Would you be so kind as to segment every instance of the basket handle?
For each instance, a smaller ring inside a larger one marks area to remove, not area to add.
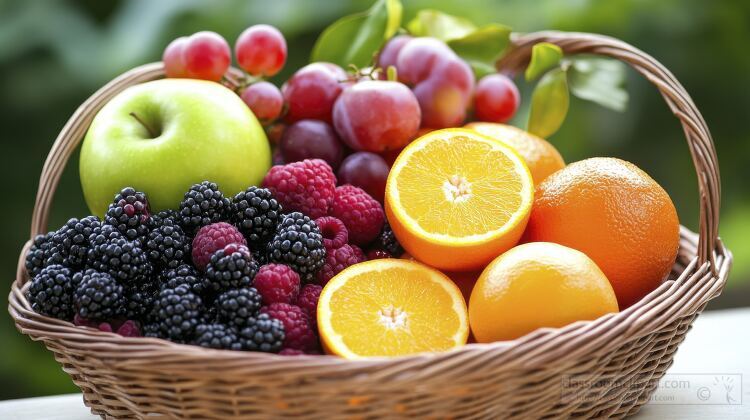
[[[710,260],[712,269],[716,267],[714,250],[718,247],[718,233],[721,187],[718,161],[713,141],[706,123],[689,95],[671,72],[648,54],[622,41],[606,36],[593,34],[551,31],[544,31],[514,36],[512,40],[512,48],[497,63],[497,69],[515,74],[522,71],[528,64],[533,46],[540,42],[552,43],[560,47],[565,54],[575,54],[586,53],[614,58],[628,64],[657,87],[673,113],[681,122],[697,174],[700,198],[700,218],[698,248],[697,254],[699,265]]]
[[[698,257],[701,264],[709,260],[715,268],[714,250],[717,246],[720,199],[720,181],[717,157],[711,136],[705,122],[686,91],[668,70],[649,55],[623,42],[610,37],[581,33],[569,33],[549,31],[533,33],[514,37],[512,49],[497,64],[499,69],[515,72],[522,70],[529,61],[532,46],[539,42],[548,42],[560,46],[566,54],[589,53],[616,58],[629,64],[657,87],[672,111],[682,124],[698,176],[700,199],[700,231]],[[70,157],[82,140],[94,116],[106,103],[129,86],[165,77],[161,61],[137,67],[112,80],[86,100],[69,119],[57,137],[47,157],[41,175],[31,222],[31,238],[46,231],[51,204],[62,173]],[[226,82],[229,86],[235,88],[242,75],[241,71],[230,68]]]

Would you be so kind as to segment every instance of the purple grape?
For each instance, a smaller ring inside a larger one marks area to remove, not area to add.
[[[355,152],[347,157],[342,163],[337,173],[338,180],[340,185],[346,184],[350,184],[361,188],[378,201],[383,203],[386,182],[390,168],[388,164],[380,155],[370,152]]]
[[[310,159],[318,158],[326,161],[335,170],[339,166],[343,157],[343,147],[332,126],[325,122],[317,120],[301,120],[288,126],[284,132],[281,139],[280,150],[285,162],[288,163]]]

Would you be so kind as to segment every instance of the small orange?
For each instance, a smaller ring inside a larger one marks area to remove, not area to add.
[[[473,122],[465,125],[466,128],[472,129],[482,134],[504,142],[512,147],[524,158],[531,172],[535,185],[539,184],[547,177],[558,170],[566,166],[562,157],[556,148],[546,140],[513,126],[498,123],[478,122]]]
[[[444,129],[430,132],[407,146],[394,163],[387,180],[385,204],[386,214],[396,236],[405,249],[418,260],[437,268],[453,271],[469,271],[481,268],[498,255],[516,244],[524,230],[533,199],[533,182],[525,162],[512,148],[501,142],[467,129]]]
[[[449,350],[466,344],[469,331],[466,305],[460,291],[448,277],[436,270],[417,262],[400,259],[379,259],[353,265],[340,272],[328,282],[321,293],[318,304],[317,316],[320,335],[326,351],[349,359],[380,356],[393,356]]]
[[[525,240],[554,242],[582,251],[595,261],[613,285],[620,307],[626,308],[656,288],[669,273],[677,255],[679,243],[679,221],[674,205],[665,190],[646,173],[631,163],[613,158],[592,158],[571,164],[549,177],[537,187],[535,202],[525,236]]]
[[[469,305],[470,322],[472,333],[478,342],[489,342],[515,339],[541,327],[561,327],[576,321],[594,319],[608,313],[618,311],[617,301],[613,289],[606,277],[593,261],[584,254],[571,248],[551,243],[537,242],[517,246],[495,259],[481,274],[472,292]]]

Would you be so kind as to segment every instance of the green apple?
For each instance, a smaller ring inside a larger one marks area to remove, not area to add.
[[[83,142],[80,158],[80,177],[85,199],[92,213],[102,216],[116,193],[127,185],[147,194],[153,212],[169,208],[175,209],[191,185],[206,180],[217,183],[226,196],[230,196],[251,186],[260,184],[271,163],[270,147],[263,129],[251,111],[234,92],[215,82],[187,79],[165,79],[145,83],[128,88],[112,99],[95,116]]]

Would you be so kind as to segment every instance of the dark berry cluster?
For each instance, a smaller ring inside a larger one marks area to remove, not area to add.
[[[25,264],[31,280],[28,290],[28,298],[34,310],[45,315],[128,336],[140,335],[219,349],[280,352],[287,337],[283,321],[261,312],[264,296],[252,285],[260,267],[268,261],[268,243],[276,234],[282,217],[281,206],[268,189],[251,187],[238,194],[231,200],[227,199],[215,183],[205,181],[191,187],[177,210],[164,210],[152,214],[147,196],[131,187],[123,188],[115,197],[102,220],[94,216],[70,220],[59,229],[36,237],[26,256]],[[264,294],[277,283],[277,278],[291,279],[294,284],[282,286],[274,295],[284,295],[289,288],[299,291],[299,275],[290,268],[275,269],[276,277],[264,276]]]

